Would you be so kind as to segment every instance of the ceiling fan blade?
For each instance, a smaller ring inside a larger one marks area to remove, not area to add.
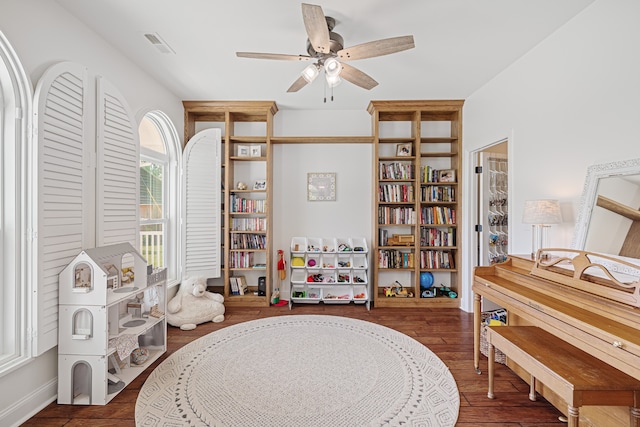
[[[287,92],[296,92],[308,84],[308,82],[301,76],[288,88]]]
[[[369,42],[340,50],[337,53],[341,61],[345,61],[362,59],[380,56],[394,53],[410,49],[415,47],[413,36],[409,35],[410,36],[401,36]]]
[[[307,61],[313,59],[313,58],[307,55],[296,55],[282,54],[268,53],[246,52],[236,52],[236,56],[240,57],[258,59],[283,60],[290,60]]]
[[[323,11],[321,6],[302,3],[302,10],[303,18],[308,37],[314,50],[321,53],[330,53],[330,39],[328,25]]]
[[[369,90],[378,85],[378,82],[371,77],[365,73],[356,68],[345,63],[341,63],[342,69],[340,76],[349,82],[368,90]]]

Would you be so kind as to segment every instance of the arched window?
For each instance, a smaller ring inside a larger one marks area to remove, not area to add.
[[[31,236],[26,231],[30,229],[32,220],[29,209],[33,203],[32,181],[30,176],[32,162],[29,157],[35,151],[27,148],[30,142],[32,103],[32,95],[30,83],[14,51],[0,31],[0,278],[0,372],[15,368],[31,357],[31,343],[27,331],[32,328],[32,320],[28,317],[32,294],[28,277],[28,269],[30,265]]]
[[[139,126],[140,149],[140,252],[154,267],[166,267],[168,284],[176,283],[180,276],[180,245],[178,216],[180,211],[180,199],[179,170],[181,151],[175,127],[164,113],[155,110],[145,114]]]

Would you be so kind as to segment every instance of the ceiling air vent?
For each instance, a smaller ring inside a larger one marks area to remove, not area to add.
[[[144,35],[147,40],[158,49],[161,53],[168,54],[175,54],[175,51],[156,33],[145,33]]]

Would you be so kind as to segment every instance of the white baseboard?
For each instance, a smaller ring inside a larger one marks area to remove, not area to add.
[[[28,395],[24,399],[5,409],[0,412],[0,425],[5,426],[18,427],[52,402],[56,400],[57,396],[57,379],[53,379]]]

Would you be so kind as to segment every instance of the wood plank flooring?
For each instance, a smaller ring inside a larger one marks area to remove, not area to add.
[[[139,391],[150,372],[169,355],[184,345],[211,332],[233,324],[271,316],[311,314],[337,315],[369,321],[397,330],[421,342],[439,356],[449,367],[459,388],[461,404],[457,427],[547,427],[567,425],[557,419],[562,414],[541,397],[535,403],[528,400],[528,385],[504,365],[496,364],[495,381],[496,400],[487,399],[487,357],[481,357],[482,375],[476,374],[473,367],[473,315],[457,309],[372,308],[369,312],[363,305],[304,305],[298,304],[291,310],[287,307],[251,308],[228,307],[225,321],[219,324],[209,323],[199,325],[194,331],[183,331],[169,326],[168,335],[168,350],[165,356],[150,367],[106,406],[82,406],[50,404],[26,422],[22,426],[53,427],[63,426],[68,427],[90,426],[95,427],[134,427],[135,402]]]

